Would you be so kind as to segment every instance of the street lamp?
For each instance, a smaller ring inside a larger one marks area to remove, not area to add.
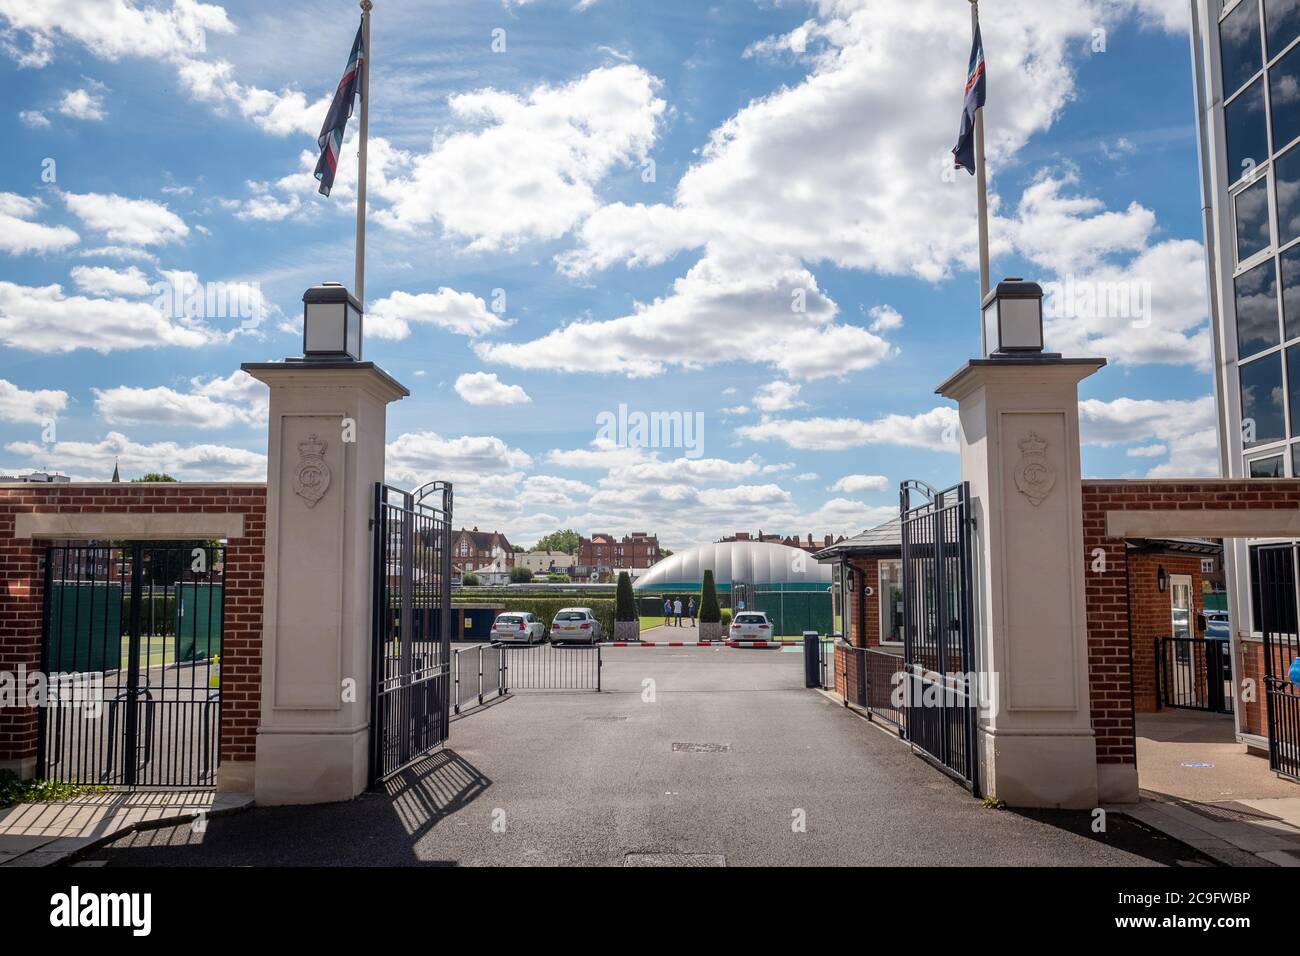
[[[338,282],[327,282],[310,288],[304,295],[304,358],[310,361],[360,361],[362,352],[362,308],[357,299]]]
[[[1017,276],[1000,281],[996,288],[987,295],[983,303],[983,317],[986,341],[990,356],[1037,352],[1042,352],[1044,347],[1042,306],[1043,290],[1037,283],[1027,282]]]

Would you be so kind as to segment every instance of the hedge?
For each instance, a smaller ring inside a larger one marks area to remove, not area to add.
[[[614,632],[615,602],[611,599],[601,599],[571,600],[552,598],[509,597],[486,602],[501,608],[503,612],[529,612],[544,622],[549,630],[556,613],[565,608],[580,607],[590,608],[601,625],[602,633],[606,639],[612,639]],[[485,602],[464,601],[453,600],[453,606],[466,605],[480,605]]]

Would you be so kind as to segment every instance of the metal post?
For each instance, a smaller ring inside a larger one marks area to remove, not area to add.
[[[136,740],[138,732],[137,696],[139,684],[139,661],[141,622],[141,603],[142,595],[141,580],[143,555],[141,546],[138,542],[132,544],[131,613],[130,620],[126,703],[125,738],[123,744],[123,783],[132,787],[136,782]]]

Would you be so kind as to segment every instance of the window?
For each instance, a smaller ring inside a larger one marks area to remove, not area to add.
[[[1297,619],[1296,592],[1294,580],[1294,550],[1290,547],[1255,546],[1250,548],[1249,567],[1252,619],[1252,626],[1255,632],[1262,632],[1266,627],[1273,633],[1296,634]]]
[[[1280,440],[1285,437],[1283,408],[1281,354],[1274,353],[1259,359],[1239,366],[1239,373],[1243,430],[1243,442],[1247,447]]]
[[[1291,445],[1292,469],[1292,476],[1300,476],[1300,444]]]
[[[1265,0],[1264,8],[1268,55],[1271,59],[1283,50],[1300,34],[1300,0]]]
[[[1285,477],[1283,466],[1283,456],[1277,455],[1268,457],[1255,459],[1249,462],[1249,478],[1281,478]]]
[[[1277,206],[1279,245],[1283,245],[1300,236],[1300,147],[1296,147],[1275,161],[1275,190]]]
[[[1293,49],[1269,69],[1271,124],[1274,148],[1281,148],[1300,135],[1300,46]]]
[[[893,560],[881,560],[879,564],[879,586],[878,591],[880,614],[880,643],[885,644],[903,643],[903,614],[902,566],[901,561]]]
[[[1224,92],[1225,96],[1229,96],[1260,70],[1262,57],[1258,8],[1254,2],[1244,2],[1232,11],[1220,24],[1220,49]]]
[[[1200,562],[1201,572],[1204,575],[1214,574],[1216,569],[1215,566],[1215,559],[1211,558],[1202,558]]]
[[[1235,293],[1238,357],[1244,357],[1257,353],[1279,344],[1277,297],[1276,263],[1271,259],[1235,279]]]
[[[1285,332],[1285,339],[1300,337],[1300,246],[1290,248],[1279,257]]]
[[[1237,259],[1239,263],[1268,248],[1270,243],[1267,178],[1263,177],[1256,183],[1237,193],[1234,198],[1236,217]],[[1297,175],[1297,186],[1300,187],[1300,175]],[[1295,150],[1295,154],[1300,157],[1300,150]]]
[[[1288,382],[1288,408],[1290,416],[1291,426],[1293,432],[1300,428],[1300,346],[1295,346],[1288,349],[1286,358]]]
[[[1229,176],[1230,181],[1236,181],[1252,166],[1263,164],[1268,157],[1268,149],[1265,119],[1263,87],[1262,81],[1258,81],[1234,100],[1226,105],[1224,112]]]

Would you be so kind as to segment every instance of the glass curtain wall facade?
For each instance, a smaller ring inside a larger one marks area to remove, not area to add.
[[[1192,43],[1213,327],[1216,394],[1222,467],[1226,478],[1300,478],[1300,0],[1194,0]],[[1258,612],[1252,601],[1251,548],[1257,541],[1225,541],[1228,599],[1233,628],[1234,660],[1240,661],[1238,633],[1258,635]]]

